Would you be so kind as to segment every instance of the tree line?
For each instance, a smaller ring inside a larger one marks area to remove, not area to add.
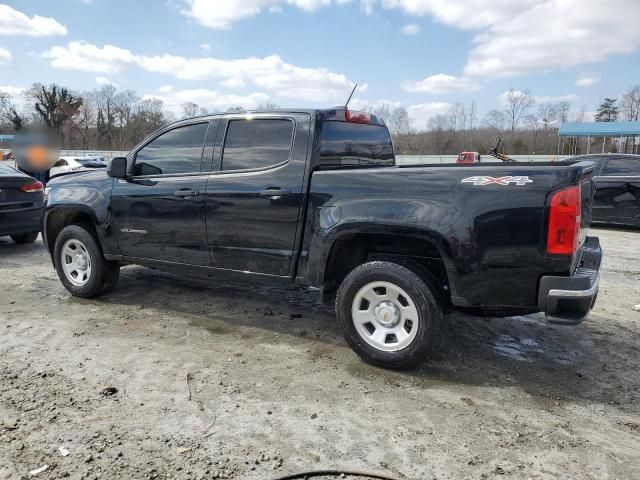
[[[396,151],[401,154],[433,154],[452,155],[464,150],[485,153],[498,135],[503,138],[508,154],[534,154],[581,153],[587,150],[586,140],[570,140],[563,144],[558,142],[557,129],[561,123],[585,121],[587,108],[572,110],[569,102],[539,102],[528,90],[511,89],[503,95],[501,108],[489,110],[481,117],[475,102],[452,102],[447,112],[434,115],[423,125],[414,125],[406,109],[383,103],[367,108],[370,112],[383,119],[393,134]],[[214,113],[194,102],[187,102],[181,105],[179,114],[170,111],[159,98],[143,98],[131,90],[119,91],[111,85],[79,93],[55,84],[47,85],[36,83],[18,98],[0,91],[0,132],[11,133],[33,125],[46,125],[59,135],[63,148],[93,150],[128,150],[156,129],[178,119]],[[618,98],[605,98],[597,109],[594,120],[606,122],[622,119],[636,121],[640,120],[640,84],[628,90]],[[621,144],[612,141],[604,146],[609,151],[632,150],[638,146],[627,142]],[[259,105],[258,110],[276,108],[275,104]],[[237,106],[228,111],[241,111],[243,106]]]
[[[441,113],[432,117],[420,128],[411,123],[407,111],[403,107],[393,108],[384,103],[368,109],[373,113],[383,118],[393,133],[396,152],[402,154],[425,154],[454,155],[462,151],[475,151],[486,154],[498,136],[503,139],[506,152],[513,154],[542,154],[546,155],[582,153],[601,149],[603,140],[599,138],[568,139],[563,142],[558,139],[558,128],[563,123],[588,121],[586,105],[574,111],[568,101],[549,102],[537,101],[529,89],[521,91],[512,88],[503,95],[501,108],[489,110],[481,118],[474,100],[468,104],[453,102],[446,113]],[[640,121],[640,84],[624,92],[619,98],[605,98],[596,110],[594,120],[598,122],[608,122],[620,120]],[[614,139],[607,139],[605,145],[605,151],[640,152],[640,147],[627,138],[621,143]]]

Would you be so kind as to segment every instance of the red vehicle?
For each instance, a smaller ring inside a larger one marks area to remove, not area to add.
[[[462,152],[458,155],[456,163],[461,164],[466,164],[481,163],[481,157],[478,152]]]

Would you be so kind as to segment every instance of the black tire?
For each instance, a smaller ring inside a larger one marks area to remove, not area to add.
[[[445,297],[445,292],[434,275],[424,266],[410,259],[397,260],[399,264],[404,266],[420,276],[427,284],[431,288],[431,292],[435,295],[439,306],[443,309],[443,314],[440,323],[434,318],[434,340],[432,344],[431,357],[436,358],[440,357],[446,348],[446,333],[447,319],[450,308],[449,303]]]
[[[15,243],[20,244],[24,244],[33,243],[38,238],[39,232],[31,232],[33,233],[16,234],[10,235],[10,236]]]
[[[387,261],[373,261],[361,265],[350,272],[339,287],[336,300],[336,314],[348,344],[362,359],[371,364],[385,368],[401,370],[414,366],[430,357],[441,346],[444,333],[445,317],[442,301],[430,281],[426,280],[425,273],[401,264]],[[417,309],[419,320],[415,336],[409,345],[398,351],[389,352],[378,349],[368,343],[358,332],[352,319],[351,308],[357,292],[366,285],[378,281],[390,282],[404,290],[411,298]]]
[[[102,294],[114,288],[118,280],[120,267],[118,262],[109,261],[104,258],[103,252],[89,226],[83,225],[68,225],[57,236],[54,248],[54,263],[58,276],[65,287],[73,296],[84,298],[91,298]],[[78,240],[86,247],[91,263],[91,273],[86,284],[79,286],[74,284],[67,278],[62,265],[62,250],[65,243],[72,239]]]

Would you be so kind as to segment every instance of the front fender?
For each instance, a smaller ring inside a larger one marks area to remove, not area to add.
[[[47,190],[47,203],[45,209],[42,228],[43,238],[47,247],[51,251],[53,245],[50,245],[49,232],[53,222],[63,222],[67,224],[83,218],[89,219],[95,228],[102,246],[104,253],[118,253],[117,243],[111,227],[112,223],[111,219],[110,202],[112,183],[112,179],[106,176],[97,178],[93,175],[86,176],[77,175],[62,178],[58,181],[54,181],[49,184]]]

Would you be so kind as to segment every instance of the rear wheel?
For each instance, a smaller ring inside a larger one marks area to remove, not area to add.
[[[346,340],[356,353],[369,363],[390,369],[405,369],[420,363],[437,349],[442,340],[444,320],[444,314],[442,306],[430,283],[426,281],[423,275],[407,266],[387,261],[375,261],[361,265],[348,274],[339,288],[336,301],[336,313],[345,335]]]
[[[119,264],[105,259],[98,243],[94,236],[88,228],[82,225],[71,225],[64,228],[56,239],[54,250],[54,262],[59,278],[67,290],[74,296],[89,298],[105,293],[114,287],[119,276]]]
[[[18,234],[10,235],[10,236],[14,242],[18,244],[22,244],[33,243],[37,238],[39,234],[39,232],[33,232],[31,233]]]

